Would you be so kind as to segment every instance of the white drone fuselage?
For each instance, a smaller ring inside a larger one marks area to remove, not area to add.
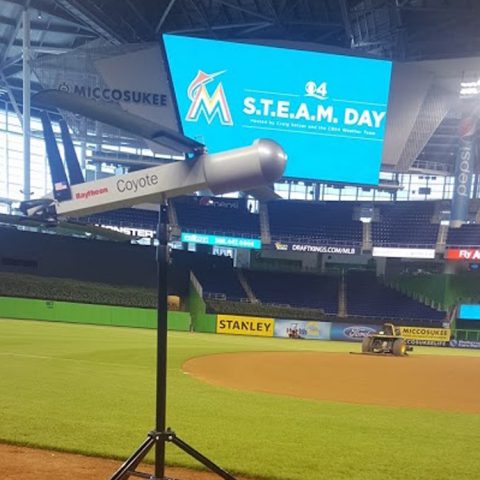
[[[147,202],[151,203],[158,202],[165,198],[170,198],[206,189],[218,194],[245,190],[273,183],[281,177],[286,165],[286,154],[278,144],[271,140],[262,139],[256,141],[250,146],[210,155],[204,154],[196,159],[153,167],[122,175],[109,177],[101,180],[70,186],[71,199],[55,203],[56,214],[60,217],[79,217],[119,208],[129,207]]]

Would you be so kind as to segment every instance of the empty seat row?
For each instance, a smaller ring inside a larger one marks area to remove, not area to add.
[[[265,271],[258,271],[246,270],[245,275],[249,284],[255,295],[262,303],[267,303],[283,305],[288,305],[298,308],[314,308],[323,310],[326,314],[336,314],[338,309],[338,278],[330,276],[302,273],[275,272]]]
[[[347,310],[349,315],[365,317],[375,317],[405,319],[428,320],[437,321],[440,325],[445,316],[445,312],[438,311],[411,298],[406,295],[378,282],[374,272],[356,271],[351,271],[347,273],[346,286]]]

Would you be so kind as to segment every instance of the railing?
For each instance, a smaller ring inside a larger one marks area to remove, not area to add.
[[[258,233],[252,232],[245,232],[233,230],[218,230],[197,228],[181,227],[182,231],[190,233],[202,234],[206,235],[227,236],[232,236],[242,238],[256,239],[260,238],[260,230]]]
[[[197,293],[200,297],[203,297],[203,291],[202,287],[200,283],[193,272],[194,271],[190,271],[190,280],[193,286]]]
[[[373,246],[372,235],[372,226],[371,222],[365,222],[367,223],[363,223],[362,230],[363,235],[362,244],[362,249],[367,251],[371,250]]]
[[[410,248],[431,249],[435,249],[435,240],[431,243],[417,243],[395,242],[383,242],[379,243],[374,241],[373,247],[400,248]]]
[[[225,293],[215,292],[205,292],[204,297],[204,299],[223,301],[232,301],[240,303],[253,303],[247,298],[242,297],[233,299],[229,299]]]
[[[261,239],[263,244],[271,244],[271,234],[269,222],[268,207],[266,203],[260,201],[259,212]]]
[[[446,246],[448,248],[469,249],[468,248],[476,249],[480,248],[480,241],[478,244],[474,245],[468,245],[464,244],[462,245],[451,243],[453,244],[448,243],[448,240]]]
[[[432,161],[426,160],[416,159],[412,166],[411,166],[410,170],[414,171],[420,171],[424,173],[428,171],[429,173],[438,174],[453,174],[453,167],[449,164]]]
[[[352,321],[359,320],[363,322],[368,321],[372,321],[375,323],[394,323],[406,322],[411,323],[415,322],[416,325],[420,325],[424,326],[427,325],[431,326],[435,325],[435,328],[442,328],[437,325],[443,322],[441,321],[443,320],[425,319],[406,317],[377,316],[373,315],[363,315],[349,314],[346,318]]]
[[[277,272],[292,273],[299,273],[297,274],[306,273],[311,273],[318,274],[322,273],[321,270],[321,266],[308,266],[292,264],[280,264],[282,263],[272,265],[267,263],[254,263],[250,268],[250,270],[259,271]],[[329,273],[325,273],[326,276]]]
[[[280,318],[284,318],[304,320],[323,320],[330,317],[337,317],[333,314],[326,314],[320,309],[313,309],[297,307],[291,307],[285,304],[274,304],[252,303],[247,301],[243,302],[228,300],[212,299],[205,299],[210,310],[219,313],[262,316]]]
[[[329,246],[352,247],[361,247],[362,241],[361,239],[355,240],[341,240],[330,238],[327,239],[316,237],[313,235],[283,235],[271,234],[272,242],[281,242],[290,243],[305,244],[319,246]]]
[[[454,331],[454,335],[456,340],[471,341],[476,342],[480,342],[480,330],[470,330],[458,329]]]

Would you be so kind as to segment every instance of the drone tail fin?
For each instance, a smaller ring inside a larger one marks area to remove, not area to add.
[[[75,185],[80,184],[86,182],[82,173],[78,159],[67,124],[63,118],[59,123],[60,124],[62,140],[64,148],[65,156],[65,162],[67,167],[70,183],[70,185]]]
[[[49,116],[47,112],[42,112],[41,118],[45,141],[53,188],[53,193],[55,200],[62,201],[71,199],[71,193],[70,186],[60,154]]]

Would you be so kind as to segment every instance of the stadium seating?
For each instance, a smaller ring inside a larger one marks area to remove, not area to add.
[[[399,203],[377,204],[375,208],[379,210],[379,222],[372,222],[372,237],[374,246],[394,247],[407,246],[414,247],[433,248],[436,243],[438,233],[439,225],[430,223],[434,213],[434,202],[397,202]]]
[[[354,209],[361,205],[355,202],[322,202],[281,200],[268,203],[270,234],[273,242],[279,241],[322,246],[334,246],[361,247],[363,236],[362,223],[358,220],[354,220]],[[183,231],[189,232],[255,238],[261,237],[259,215],[249,212],[244,199],[228,199],[211,197],[186,197],[175,199],[172,203],[175,209],[179,225]],[[437,238],[439,225],[432,223],[435,206],[434,202],[414,202],[378,203],[374,206],[378,214],[372,222],[372,238],[374,246],[393,247],[407,247],[434,248]],[[91,223],[139,229],[156,230],[158,212],[134,209],[120,209],[111,212],[89,216],[83,219]],[[480,225],[466,225],[459,229],[450,229],[448,246],[480,246]]]
[[[157,294],[155,289],[104,284],[69,279],[0,272],[0,296],[29,298],[82,303],[136,307],[155,308],[157,304]]]
[[[461,227],[457,229],[449,229],[447,241],[447,246],[458,247],[480,247],[480,224],[466,224]]]
[[[203,294],[205,298],[210,298],[209,297],[234,301],[244,301],[248,297],[239,280],[236,270],[224,266],[212,265],[213,266],[198,268],[194,269],[194,274],[201,285],[203,290]]]
[[[353,202],[328,202],[294,201],[273,201],[268,206],[272,241],[291,241],[316,245],[337,246],[335,245],[358,246],[362,245],[362,222],[353,220],[353,209],[355,205]]]
[[[338,310],[338,281],[337,277],[314,275],[316,274],[259,271],[246,270],[245,275],[249,284],[257,298],[263,303],[283,305],[289,305],[293,307],[310,308],[315,308],[323,310],[327,314],[336,314]]]
[[[119,209],[108,212],[91,215],[87,217],[83,217],[81,221],[91,224],[129,228],[133,229],[156,230],[158,222],[158,212],[147,210],[128,208],[123,209]]]
[[[245,201],[242,199],[228,199],[201,197],[191,197],[184,199],[177,199],[173,202],[175,207],[179,225],[182,231],[219,235],[227,235],[241,237],[260,237],[260,227],[258,214],[251,213],[247,210]]]
[[[213,313],[267,317],[306,320],[322,320],[326,317],[321,310],[312,308],[298,308],[294,307],[268,304],[243,302],[237,302],[225,300],[219,300],[211,297],[205,299],[208,313]]]
[[[379,320],[386,319],[401,320],[410,324],[431,324],[437,326],[442,326],[442,321],[445,317],[445,312],[435,310],[397,291],[378,282],[374,272],[356,271],[354,270],[347,273],[347,286],[346,290],[347,300],[347,311],[349,316],[366,317]]]

